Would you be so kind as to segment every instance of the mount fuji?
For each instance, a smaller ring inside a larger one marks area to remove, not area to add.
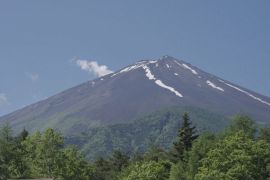
[[[43,130],[49,127],[58,128],[65,136],[71,136],[75,134],[88,132],[92,130],[107,127],[113,127],[121,124],[124,126],[136,122],[136,120],[166,109],[174,108],[189,112],[194,118],[195,124],[199,124],[203,128],[212,128],[212,125],[219,127],[226,123],[230,117],[238,113],[244,113],[250,116],[256,120],[258,124],[270,124],[270,98],[257,93],[208,73],[188,63],[169,56],[165,56],[156,60],[142,60],[135,63],[118,71],[84,83],[41,101],[4,116],[0,118],[0,123],[8,122],[16,131],[25,128],[31,132],[38,129]],[[203,115],[197,113],[200,111],[207,115],[209,119],[205,120]]]

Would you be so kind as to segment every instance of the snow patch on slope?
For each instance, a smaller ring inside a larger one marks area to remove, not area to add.
[[[171,68],[170,67],[167,63],[166,66],[167,68]]]
[[[191,71],[193,74],[198,75],[197,71],[193,69],[187,65],[186,64],[182,64],[184,68],[185,68]]]
[[[116,75],[126,72],[128,72],[132,70],[136,69],[142,66],[141,64],[138,64],[134,65],[127,67],[116,73],[111,76],[112,77],[116,76]]]
[[[148,61],[149,62],[145,64],[152,64],[157,63],[157,60],[152,60]]]
[[[219,79],[217,80],[223,83],[225,83],[223,80]]]
[[[178,61],[174,60],[175,63],[182,67],[182,63],[181,65]]]
[[[158,62],[155,60],[151,60],[149,61],[141,61],[135,64],[136,65],[129,66],[123,69],[118,72],[113,74],[113,75],[110,76],[113,77],[122,73],[128,72],[139,68],[145,66],[143,65],[154,64]]]
[[[198,75],[198,72],[190,67],[186,64],[182,64],[175,60],[174,62],[180,66],[185,68],[186,69],[190,70],[193,74]]]
[[[214,83],[208,80],[207,79],[206,83],[213,88],[224,92],[224,89],[215,85]]]
[[[161,81],[161,80],[155,78],[155,77],[152,73],[148,66],[146,65],[145,65],[141,67],[145,70],[146,76],[149,80],[154,80],[157,85],[168,90],[172,92],[177,96],[179,97],[183,97],[184,96],[172,87],[168,86]]]
[[[162,87],[169,90],[174,93],[175,93],[176,96],[183,97],[183,95],[181,94],[172,87],[166,85],[160,80],[156,80],[155,83],[161,87]]]
[[[150,80],[155,80],[156,79],[153,74],[152,74],[150,70],[147,66],[143,66],[144,71],[145,69],[146,77]]]
[[[224,83],[230,87],[235,89],[247,95],[256,100],[269,106],[270,106],[270,103],[265,101],[260,98],[257,97],[250,93],[235,86],[227,83]]]

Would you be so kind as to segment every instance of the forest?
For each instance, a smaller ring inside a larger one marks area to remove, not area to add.
[[[31,134],[24,130],[19,133],[13,132],[11,127],[7,124],[1,127],[0,132],[0,180],[14,179],[49,178],[60,180],[168,180],[224,180],[236,180],[240,179],[247,180],[270,180],[270,127],[260,127],[249,117],[245,115],[239,115],[235,116],[230,124],[221,132],[199,132],[192,122],[189,115],[186,112],[179,121],[180,127],[178,131],[178,135],[169,149],[162,148],[159,144],[151,144],[145,153],[137,152],[129,152],[115,151],[108,157],[98,157],[95,161],[90,161],[86,159],[84,154],[75,146],[66,145],[64,137],[56,130],[50,128],[43,132],[37,131]]]

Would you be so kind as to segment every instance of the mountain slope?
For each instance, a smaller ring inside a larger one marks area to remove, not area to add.
[[[245,88],[240,87],[232,83],[205,72],[183,61],[168,56],[164,56],[158,60],[146,60],[140,61],[116,72],[82,84],[67,90],[61,93],[0,118],[0,123],[9,122],[13,128],[17,130],[25,128],[31,131],[38,129],[42,130],[48,127],[52,127],[60,129],[66,135],[86,131],[92,128],[103,126],[126,123],[130,123],[136,118],[155,112],[164,108],[173,107],[192,107],[208,109],[215,113],[228,117],[240,112],[249,114],[256,119],[260,123],[270,123],[270,98],[251,91]]]
[[[230,121],[221,115],[210,112],[212,111],[190,107],[172,107],[170,108],[161,110],[139,118],[131,122],[111,125],[101,127],[91,128],[84,132],[71,135],[66,137],[66,143],[78,146],[86,156],[87,159],[93,160],[102,157],[109,156],[113,151],[118,150],[131,154],[135,152],[145,152],[152,144],[158,145],[166,149],[169,149],[177,136],[181,123],[181,118],[184,112],[189,112],[193,123],[197,126],[198,133],[204,132],[205,130],[216,131],[222,130]]]

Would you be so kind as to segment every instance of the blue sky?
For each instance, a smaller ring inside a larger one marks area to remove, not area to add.
[[[266,0],[255,1],[251,0],[231,0],[217,1],[211,0],[198,1],[188,0],[184,1],[178,0],[106,0],[78,0],[74,1],[68,0],[54,0],[38,1],[34,0],[16,1],[2,0],[0,4],[0,115],[2,115],[39,100],[50,96],[75,85],[96,77],[93,73],[86,72],[79,68],[73,60],[78,59],[96,61],[101,65],[105,65],[111,70],[115,70],[141,59],[152,58],[158,58],[164,55],[170,55],[188,62],[204,70],[270,97],[270,85],[269,81],[270,73],[270,20],[270,1]]]

